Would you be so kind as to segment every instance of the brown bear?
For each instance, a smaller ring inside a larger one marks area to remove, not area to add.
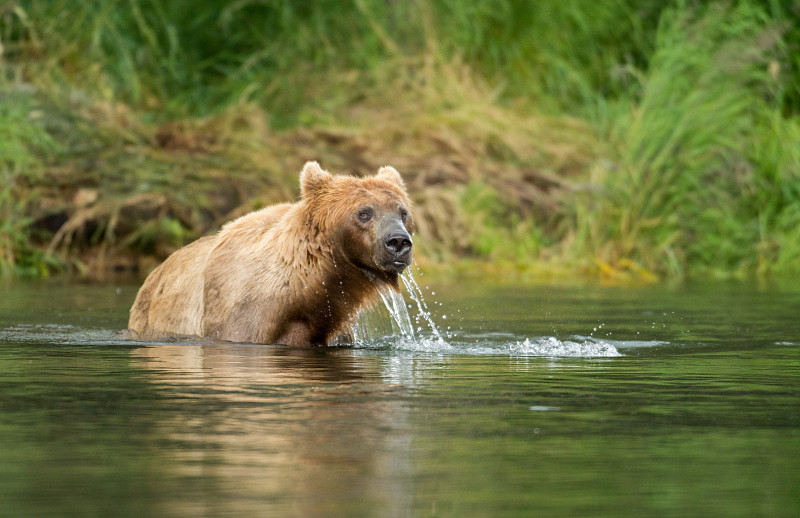
[[[131,309],[129,331],[133,338],[151,339],[174,335],[194,335],[230,341],[300,346],[329,344],[346,338],[359,309],[376,299],[380,289],[386,286],[398,290],[398,276],[412,261],[412,234],[414,229],[409,200],[402,178],[393,167],[383,167],[372,177],[333,176],[314,162],[308,162],[300,173],[301,199],[296,203],[283,203],[252,212],[223,226],[219,233],[199,239],[172,254],[146,278]]]

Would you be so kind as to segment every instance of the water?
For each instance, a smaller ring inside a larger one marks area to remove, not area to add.
[[[119,336],[137,287],[69,284],[15,284],[0,289],[0,516],[797,516],[800,506],[800,295],[794,288],[720,284],[682,288],[612,288],[592,286],[502,286],[473,283],[433,283],[418,276],[421,301],[385,299],[410,329],[384,314],[383,325],[364,323],[366,337],[351,348],[303,349],[191,340],[156,343],[127,341]]]

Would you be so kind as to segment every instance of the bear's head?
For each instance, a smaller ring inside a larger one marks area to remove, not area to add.
[[[300,181],[306,221],[317,239],[324,239],[331,248],[336,258],[373,275],[396,280],[396,276],[409,266],[412,260],[412,237],[414,225],[410,210],[410,203],[402,178],[393,167],[382,167],[375,176],[360,178],[349,176],[334,176],[324,170],[315,162],[308,162],[301,173]]]

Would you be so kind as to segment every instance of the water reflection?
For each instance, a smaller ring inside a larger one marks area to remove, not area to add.
[[[203,513],[245,513],[258,511],[263,514],[265,503],[275,507],[274,511],[293,515],[324,516],[349,514],[400,515],[410,504],[408,453],[411,437],[407,421],[408,407],[396,394],[400,389],[384,383],[380,359],[354,356],[350,350],[292,349],[263,346],[224,344],[162,344],[138,348],[131,354],[137,367],[147,369],[148,377],[171,402],[175,411],[159,423],[160,431],[182,447],[174,451],[173,468],[178,476],[195,478],[224,498],[202,499]],[[207,508],[218,501],[224,502],[224,509]]]

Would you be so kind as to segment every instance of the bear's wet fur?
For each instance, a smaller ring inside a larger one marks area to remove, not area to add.
[[[154,339],[180,335],[193,335],[229,341],[298,346],[324,345],[345,340],[360,308],[374,301],[380,290],[386,286],[398,289],[398,275],[411,263],[413,222],[410,212],[410,203],[401,175],[392,167],[383,167],[372,177],[334,176],[321,169],[317,162],[308,162],[300,173],[301,198],[299,202],[278,204],[250,213],[225,225],[216,235],[204,237],[176,251],[147,277],[131,309],[128,332],[136,339]]]

